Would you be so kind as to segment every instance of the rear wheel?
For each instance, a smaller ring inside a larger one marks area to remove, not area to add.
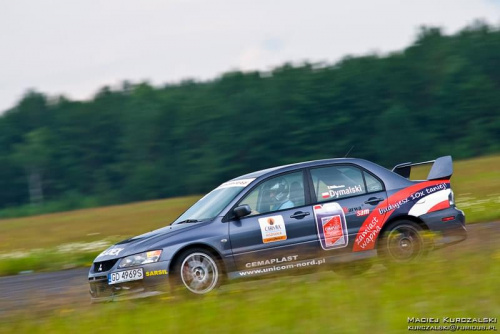
[[[211,253],[203,249],[192,249],[183,253],[179,258],[175,267],[174,274],[174,282],[177,288],[198,295],[206,294],[219,286],[221,282],[222,273],[221,271],[218,259]]]
[[[384,233],[378,243],[378,251],[382,258],[387,263],[410,263],[422,257],[425,252],[425,245],[422,233],[422,227],[411,221],[397,221],[392,224]]]

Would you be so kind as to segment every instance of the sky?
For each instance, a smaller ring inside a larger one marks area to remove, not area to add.
[[[413,41],[420,26],[441,26],[446,33],[453,33],[479,18],[491,24],[500,25],[500,0],[341,0],[120,0],[0,0],[0,112],[14,106],[29,88],[51,95],[64,95],[72,99],[90,99],[103,85],[115,86],[125,80],[133,82],[148,81],[155,85],[178,82],[184,79],[207,80],[231,70],[259,70],[266,71],[286,62],[300,63],[304,61],[333,63],[347,55],[361,55],[375,52],[383,54],[402,49]]]

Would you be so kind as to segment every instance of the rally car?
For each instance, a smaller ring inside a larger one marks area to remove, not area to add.
[[[95,260],[88,275],[91,299],[97,301],[146,296],[171,291],[172,287],[196,294],[207,294],[226,280],[289,272],[295,269],[318,268],[339,268],[347,262],[357,261],[378,255],[387,263],[397,264],[415,261],[428,250],[424,230],[434,235],[433,247],[459,242],[466,238],[465,214],[456,208],[450,182],[453,171],[451,156],[445,156],[429,162],[432,166],[426,180],[414,181],[409,179],[411,167],[419,164],[406,163],[398,165],[391,171],[367,160],[351,158],[321,160],[276,167],[247,174],[225,182],[203,197],[169,225],[154,231],[122,241],[102,252]]]

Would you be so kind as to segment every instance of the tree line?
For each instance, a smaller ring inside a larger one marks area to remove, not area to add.
[[[342,157],[352,148],[350,156],[365,158],[389,167],[398,162],[424,160],[450,154],[456,159],[500,152],[500,30],[483,23],[476,23],[453,35],[445,35],[440,28],[421,28],[413,44],[401,51],[385,55],[375,54],[345,58],[335,64],[319,63],[285,64],[268,72],[228,72],[213,80],[201,82],[190,80],[158,87],[149,84],[124,82],[120,88],[103,87],[90,101],[73,101],[63,96],[52,97],[30,90],[17,105],[0,116],[0,209],[24,205],[58,201],[66,203],[65,209],[202,193],[233,177],[256,170],[278,165],[314,159]]]

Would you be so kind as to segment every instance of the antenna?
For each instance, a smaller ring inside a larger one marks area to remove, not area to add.
[[[345,155],[344,158],[348,158],[347,157],[354,147],[354,144]]]

